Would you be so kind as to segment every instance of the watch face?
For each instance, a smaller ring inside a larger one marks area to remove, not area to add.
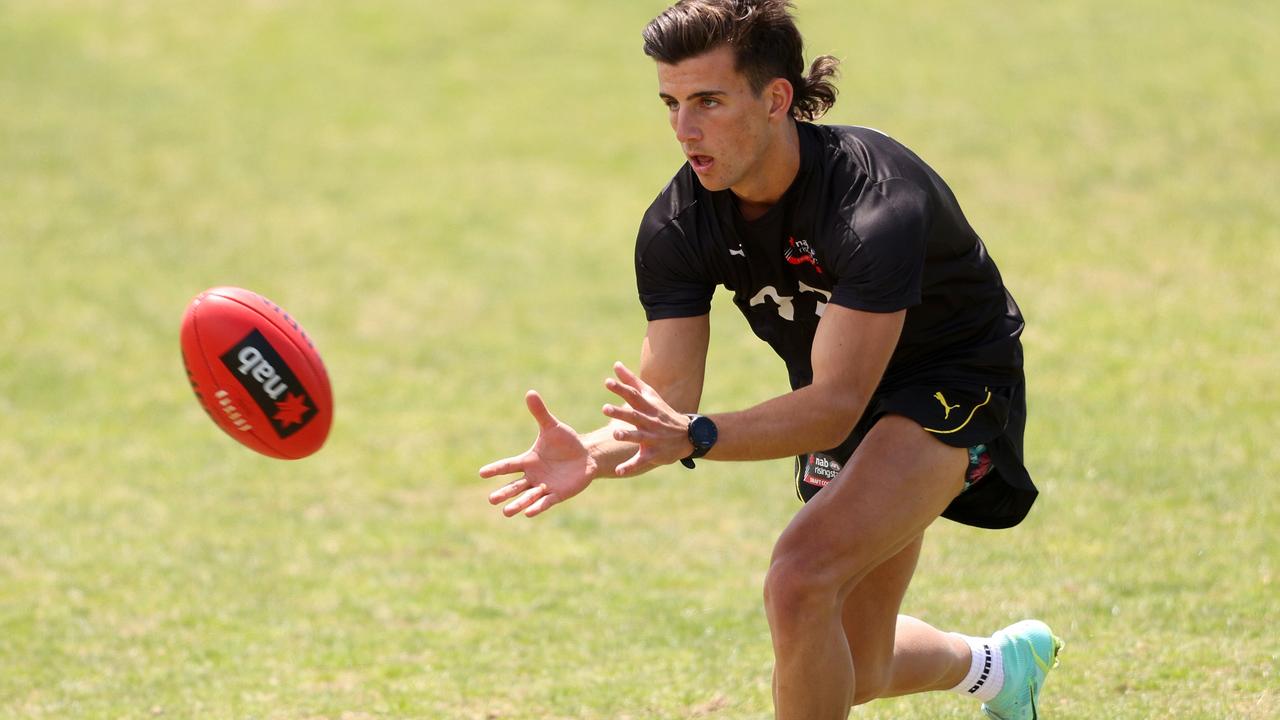
[[[696,449],[703,450],[709,450],[717,440],[718,431],[713,421],[704,416],[697,416],[692,419],[689,429],[689,439]]]

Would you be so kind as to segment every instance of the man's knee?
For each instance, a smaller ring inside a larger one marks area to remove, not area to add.
[[[837,608],[835,587],[812,559],[799,552],[775,553],[765,577],[764,590],[764,600],[771,624],[790,618],[797,619],[809,617],[823,606],[829,606],[833,611]]]
[[[765,578],[764,589],[765,605],[772,623],[790,618],[812,620],[829,612],[838,617],[842,595],[849,580],[840,569],[844,564],[819,543],[810,542],[793,534],[780,539],[775,549]]]

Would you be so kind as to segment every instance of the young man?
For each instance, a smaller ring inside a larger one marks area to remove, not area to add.
[[[919,555],[924,531],[939,516],[981,527],[1010,527],[1023,519],[1037,494],[1021,460],[1025,410],[1019,310],[947,185],[923,161],[895,141],[871,129],[812,125],[835,100],[833,57],[820,57],[805,76],[801,40],[784,0],[685,0],[661,13],[644,31],[645,52],[657,62],[659,94],[687,161],[649,209],[641,223],[635,258],[640,298],[649,320],[638,375],[619,363],[605,386],[625,402],[604,407],[610,423],[583,436],[554,418],[536,391],[525,398],[540,430],[530,451],[483,467],[480,476],[521,475],[489,496],[508,515],[534,516],[584,490],[596,477],[636,475],[677,461],[766,459],[797,455],[797,490],[806,503],[776,542],[765,584],[765,603],[775,651],[774,695],[777,718],[785,720],[845,718],[851,706],[874,698],[946,689],[981,699],[987,716],[1001,720],[1035,719],[1038,694],[1062,644],[1041,621],[1024,621],[984,639],[948,633],[898,612]],[[697,416],[708,348],[710,299],[717,284],[726,286],[754,332],[785,360],[793,391],[744,410]]]

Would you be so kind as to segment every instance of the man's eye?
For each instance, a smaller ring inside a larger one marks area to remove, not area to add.
[[[702,106],[707,108],[719,106],[719,101],[716,99],[707,97],[703,97],[702,100]]]

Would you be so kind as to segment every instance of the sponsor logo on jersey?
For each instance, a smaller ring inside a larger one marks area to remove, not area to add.
[[[254,329],[238,343],[220,357],[223,364],[241,384],[269,421],[278,436],[287,438],[308,424],[317,411],[305,389],[292,371],[259,330]]]
[[[813,266],[816,271],[820,274],[822,273],[822,268],[818,265],[814,251],[806,240],[797,240],[793,237],[788,237],[788,246],[784,251],[784,257],[787,262],[792,265],[797,265],[808,264]]]

